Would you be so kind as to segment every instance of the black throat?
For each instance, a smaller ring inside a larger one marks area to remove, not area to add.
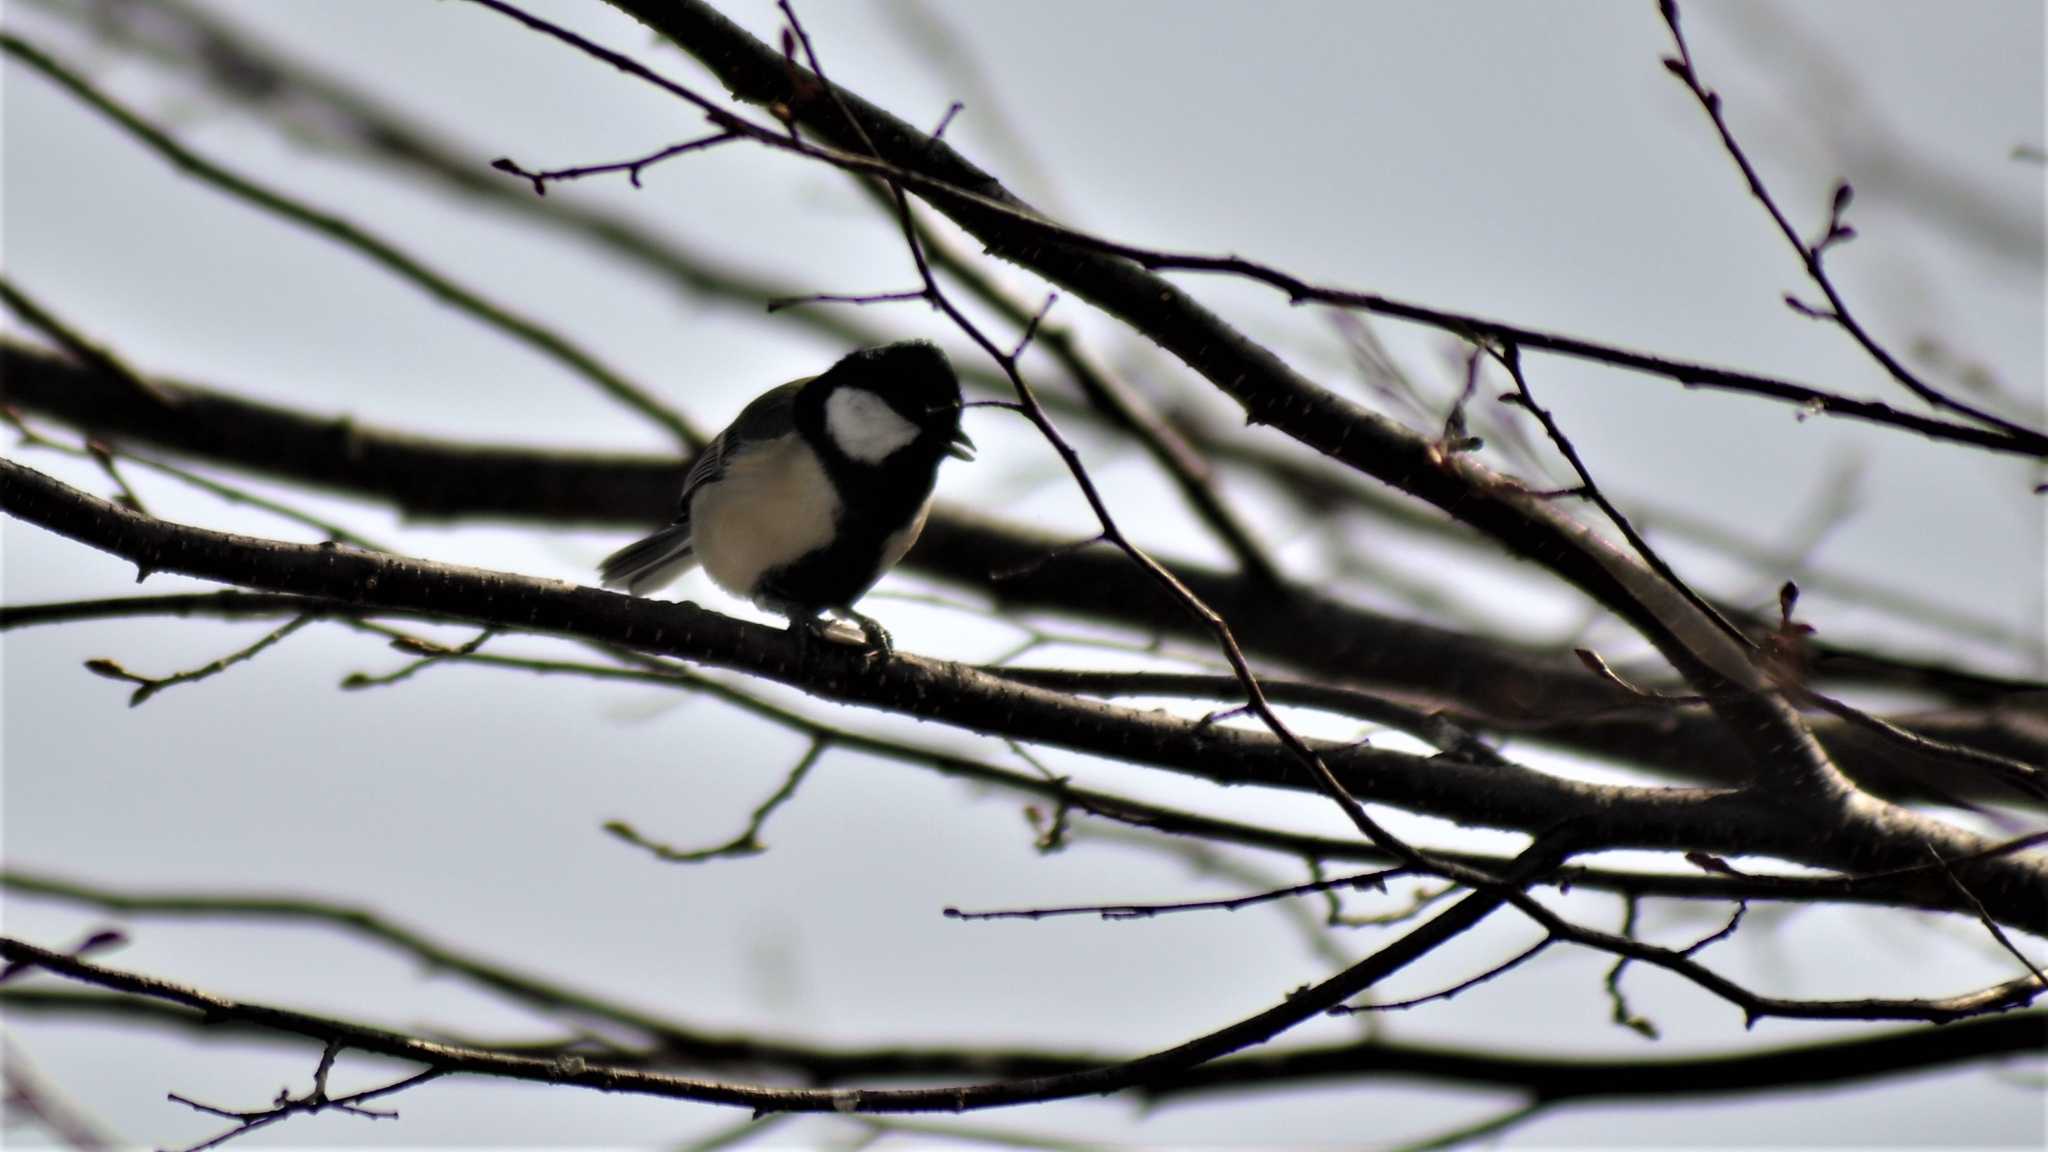
[[[884,549],[890,537],[910,526],[930,497],[946,443],[943,437],[927,433],[875,464],[863,463],[844,454],[826,429],[823,390],[809,390],[797,400],[794,415],[798,433],[818,457],[840,497],[834,542],[764,575],[757,586],[760,597],[801,611],[849,607],[880,578]]]

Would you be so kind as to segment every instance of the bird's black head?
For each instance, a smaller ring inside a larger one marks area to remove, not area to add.
[[[913,340],[856,351],[805,385],[798,401],[798,423],[833,463],[856,468],[933,469],[944,454],[971,459],[972,444],[959,429],[962,400],[959,382],[942,351],[930,343]]]

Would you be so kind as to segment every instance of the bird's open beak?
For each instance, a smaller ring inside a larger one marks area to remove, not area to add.
[[[976,447],[973,442],[964,431],[956,430],[946,451],[949,456],[966,461],[971,461],[975,459]]]

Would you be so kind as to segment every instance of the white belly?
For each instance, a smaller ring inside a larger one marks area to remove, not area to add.
[[[695,554],[716,585],[739,597],[753,599],[761,575],[832,543],[839,504],[835,489],[815,454],[794,437],[782,445],[750,453],[729,463],[724,475],[692,497],[690,516]]]

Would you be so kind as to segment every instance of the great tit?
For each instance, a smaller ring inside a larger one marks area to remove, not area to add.
[[[906,553],[923,528],[941,458],[973,459],[974,444],[959,428],[962,401],[959,383],[942,351],[917,340],[864,349],[846,356],[821,375],[776,387],[756,398],[702,451],[686,474],[674,523],[604,559],[600,568],[603,585],[641,595],[667,585],[699,562],[717,586],[787,618],[807,634],[823,631],[822,614],[831,612],[855,621],[872,647],[885,651],[891,646],[886,630],[851,606]]]

